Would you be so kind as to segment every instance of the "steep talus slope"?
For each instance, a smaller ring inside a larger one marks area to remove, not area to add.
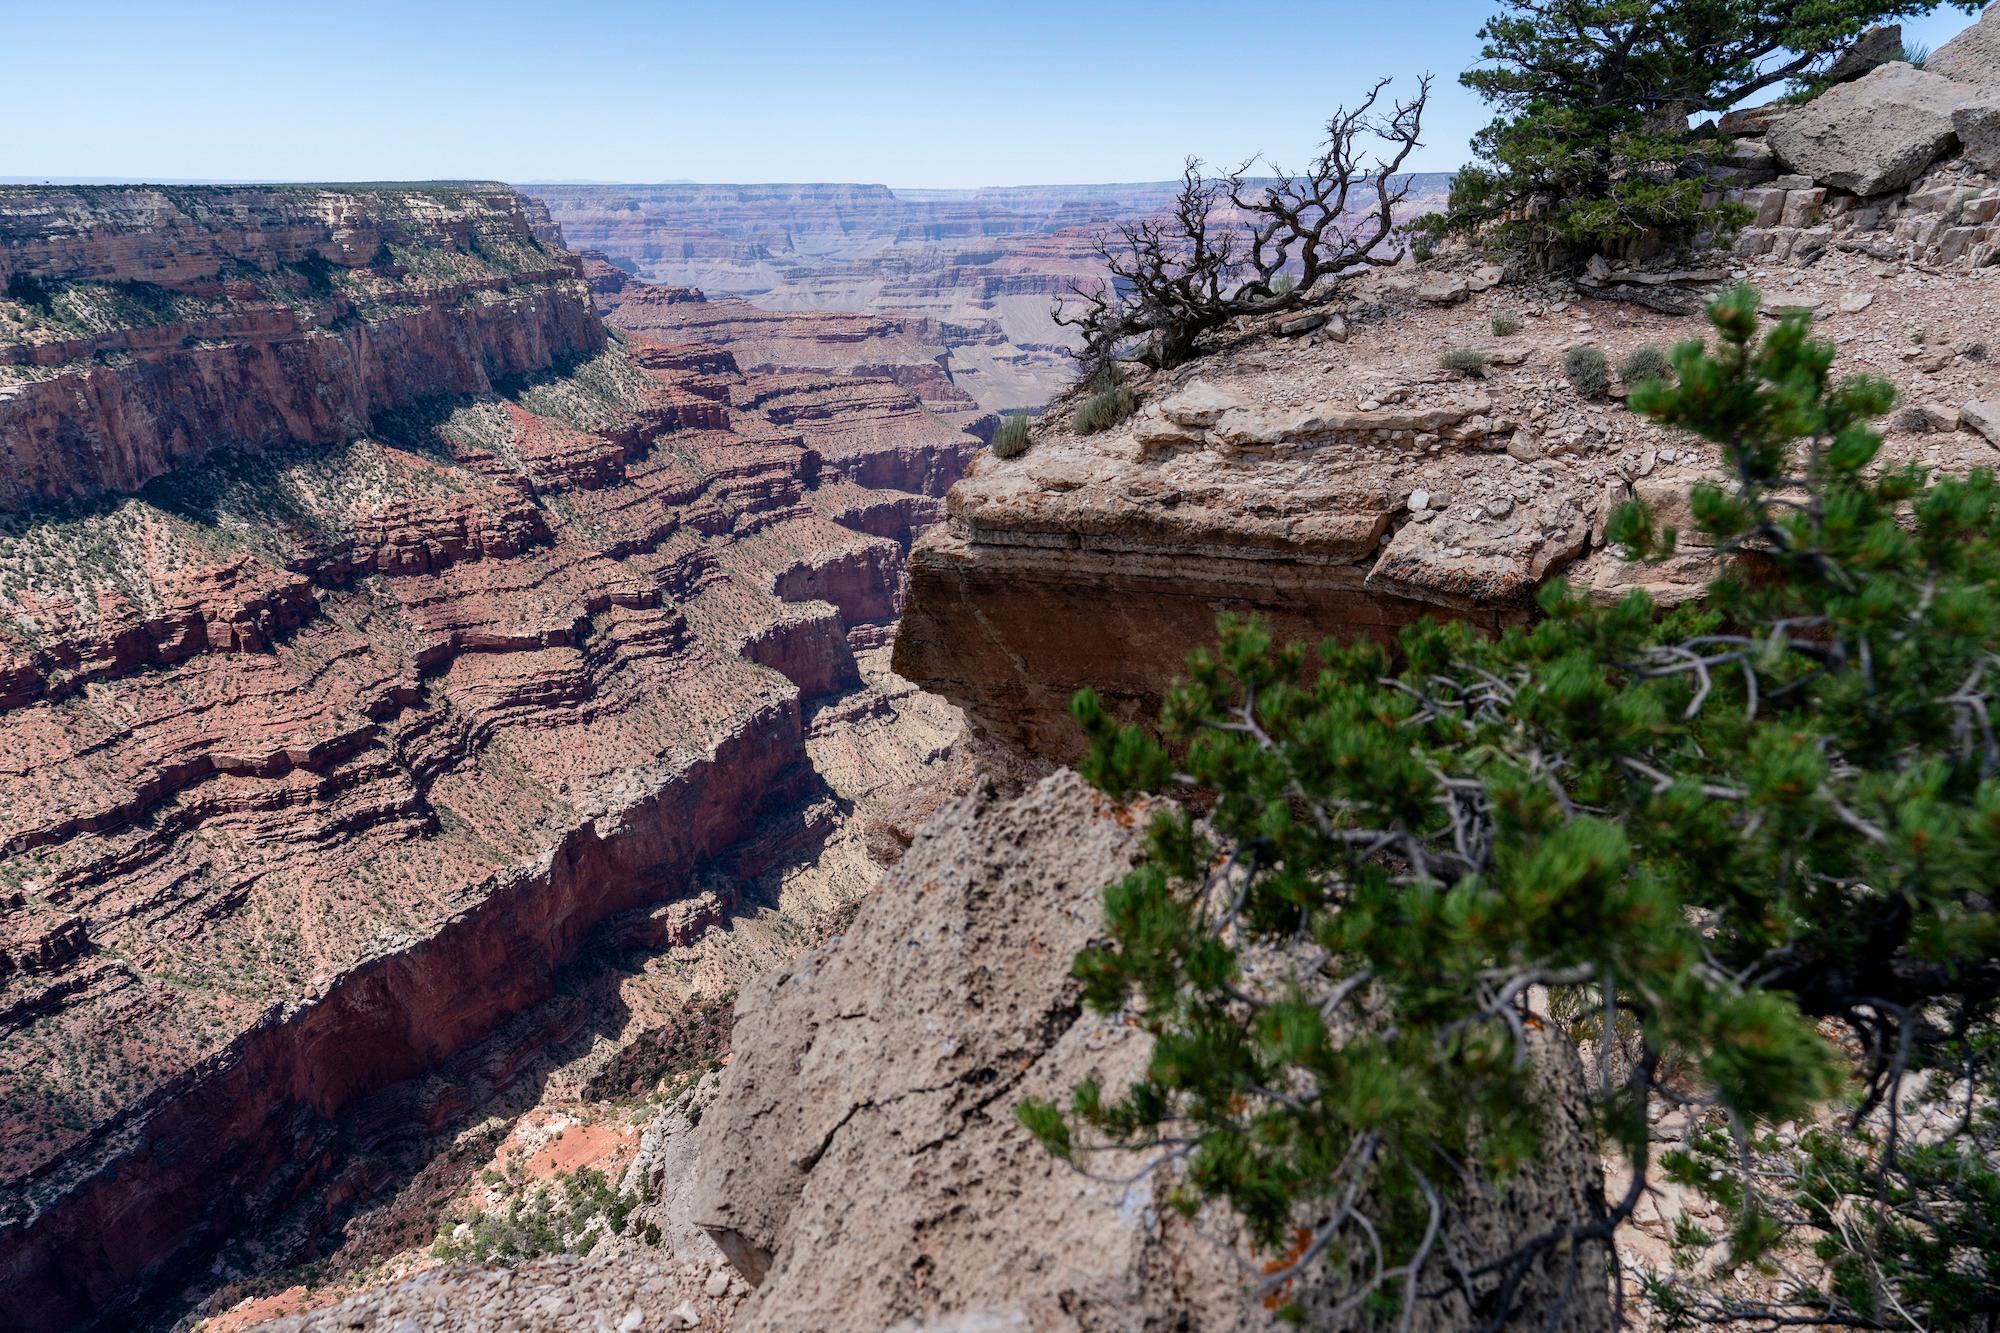
[[[977,442],[926,416],[914,399],[846,407],[841,385],[745,375],[725,349],[607,337],[580,271],[543,215],[502,188],[481,187],[10,191],[0,196],[0,440],[14,458],[0,537],[0,850],[0,1194],[0,1323],[39,1330],[104,1319],[338,1169],[339,1116],[366,1097],[376,1118],[443,1113],[382,1096],[548,995],[560,968],[603,918],[683,895],[773,814],[824,793],[821,697],[893,708],[854,658],[884,641],[900,603],[902,549]]]

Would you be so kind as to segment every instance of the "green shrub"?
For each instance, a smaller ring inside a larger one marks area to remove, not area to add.
[[[1471,141],[1476,159],[1454,175],[1446,208],[1412,224],[1430,236],[1467,235],[1553,268],[1574,268],[1634,241],[1677,247],[1742,226],[1751,216],[1741,205],[1717,199],[1706,172],[1729,147],[1726,136],[1689,131],[1690,115],[1724,112],[1773,83],[1773,66],[1796,55],[1801,69],[1843,50],[1869,25],[1934,9],[1933,0],[1718,0],[1701,3],[1644,4],[1621,0],[1502,0],[1480,32],[1480,56],[1459,79],[1490,106],[1495,116]]]
[[[1575,389],[1586,398],[1601,398],[1609,391],[1610,376],[1607,358],[1602,350],[1592,345],[1577,345],[1567,350],[1563,363],[1564,374]]]
[[[1643,345],[1630,351],[1620,362],[1620,376],[1628,387],[1650,380],[1669,380],[1674,374],[1672,361],[1663,349],[1652,345]]]
[[[1093,392],[1074,412],[1073,423],[1079,434],[1089,435],[1109,429],[1125,419],[1136,409],[1136,400],[1115,370],[1107,370],[1096,377]]]
[[[1931,48],[1926,44],[1905,42],[1897,58],[1902,62],[1922,70],[1932,52]]]
[[[1876,378],[1832,379],[1833,345],[1811,339],[1809,315],[1786,315],[1761,342],[1758,294],[1744,286],[1710,306],[1717,347],[1678,356],[1679,383],[1650,380],[1633,397],[1637,411],[1719,445],[1730,487],[1696,486],[1688,509],[1720,561],[1704,600],[1664,611],[1638,590],[1609,605],[1556,581],[1539,596],[1540,620],[1496,635],[1427,621],[1403,631],[1396,658],[1372,641],[1279,646],[1263,624],[1226,616],[1150,726],[1120,723],[1087,689],[1072,704],[1089,744],[1081,772],[1113,802],[1152,796],[1140,862],[1105,891],[1102,937],[1074,960],[1087,1005],[1145,1031],[1151,1055],[1129,1089],[1079,1084],[1069,1107],[1029,1100],[1019,1118],[1053,1152],[1088,1166],[1101,1146],[1133,1147],[1171,1166],[1180,1208],[1227,1203],[1268,1260],[1261,1294],[1283,1301],[1309,1266],[1344,1304],[1391,1318],[1420,1293],[1462,1293],[1486,1328],[1521,1327],[1513,1301],[1534,1270],[1547,1290],[1600,1280],[1618,1229],[1661,1179],[1709,1199],[1720,1219],[1678,1275],[1640,1274],[1666,1326],[1970,1328],[2000,1304],[2000,870],[2000,748],[1988,719],[2000,698],[2000,486],[1990,471],[1932,481],[1912,467],[1875,467],[1893,387]],[[1594,1146],[1576,1163],[1548,1164],[1545,1040],[1589,1042],[1599,1067],[1584,1081],[1594,1123],[1631,1174],[1601,1215],[1589,1202],[1510,1234],[1478,1236],[1458,1212],[1515,1174],[1599,1170]],[[1773,1261],[1779,1243],[1817,1255],[1831,1282],[1731,1290],[1730,1273]],[[1640,559],[1666,559],[1675,538],[1630,504],[1612,517],[1611,542]],[[1692,1147],[1654,1158],[1647,1115],[1663,1096],[1693,1118]],[[1692,1266],[1715,1239],[1727,1248],[1714,1273]],[[1936,1112],[1922,1133],[1883,1108]]]
[[[588,1254],[601,1234],[619,1234],[639,1199],[637,1194],[620,1192],[602,1172],[588,1167],[572,1173],[559,1173],[551,1182],[530,1187],[512,1162],[504,1183],[514,1189],[502,1208],[489,1212],[472,1209],[459,1216],[446,1216],[432,1250],[439,1258],[517,1263],[551,1254]]]
[[[1471,347],[1460,347],[1449,350],[1440,356],[1440,364],[1443,369],[1458,373],[1468,378],[1484,378],[1488,365],[1488,359],[1485,353]]]
[[[995,431],[991,444],[992,452],[1001,459],[1011,459],[1025,452],[1029,446],[1031,420],[1029,414],[1021,412],[1005,415]]]
[[[1491,331],[1497,337],[1510,337],[1520,332],[1523,327],[1523,320],[1516,314],[1508,312],[1494,314],[1491,321]]]

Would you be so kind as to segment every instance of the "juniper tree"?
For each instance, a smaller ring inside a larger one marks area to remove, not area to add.
[[[1874,420],[1894,402],[1885,381],[1832,378],[1833,350],[1792,314],[1760,340],[1757,294],[1743,287],[1710,307],[1717,344],[1676,347],[1674,381],[1650,380],[1632,395],[1636,410],[1719,444],[1729,476],[1692,492],[1690,511],[1713,545],[1715,574],[1702,601],[1663,611],[1638,590],[1609,605],[1551,583],[1534,624],[1488,638],[1459,625],[1423,623],[1404,631],[1395,657],[1371,642],[1278,645],[1257,622],[1225,618],[1149,728],[1117,724],[1088,690],[1073,705],[1090,743],[1083,773],[1111,798],[1154,800],[1141,864],[1104,893],[1104,939],[1074,960],[1087,1003],[1151,1034],[1150,1061],[1129,1089],[1080,1085],[1069,1108],[1031,1102],[1021,1118],[1053,1150],[1087,1166],[1099,1146],[1144,1145],[1179,1169],[1175,1205],[1228,1204],[1269,1259],[1265,1290],[1281,1300],[1311,1271],[1336,1284],[1343,1316],[1408,1312],[1424,1299],[1457,1292],[1486,1327],[1506,1326],[1530,1275],[1568,1268],[1581,1291],[1648,1189],[1669,1177],[1718,1201],[1727,1226],[1685,1244],[1720,1246],[1721,1276],[1703,1283],[1648,1277],[1664,1313],[1692,1324],[1764,1319],[1868,1327],[1960,1327],[2000,1309],[1994,1002],[2000,994],[2000,925],[1993,899],[2000,840],[2000,749],[1990,715],[2000,624],[2000,488],[1988,472],[1946,479],[1879,464]],[[1588,1087],[1606,1150],[1622,1158],[1631,1181],[1600,1215],[1550,1216],[1543,1228],[1481,1251],[1464,1223],[1470,1200],[1545,1162],[1544,1059],[1534,1029],[1561,1019],[1596,1059]],[[1752,1302],[1726,1279],[1740,1265],[1780,1265],[1814,1249],[1833,1281]],[[1705,1129],[1695,1151],[1654,1160],[1646,1120],[1661,1102],[1683,1104]],[[1627,506],[1610,534],[1634,559],[1668,558],[1677,537]],[[1923,1100],[1958,1109],[1915,1137],[1907,1116]],[[1786,1120],[1821,1126],[1791,1144],[1769,1133]]]
[[[1483,62],[1460,77],[1499,113],[1472,141],[1476,160],[1458,173],[1446,211],[1424,220],[1430,234],[1485,232],[1557,266],[1643,236],[1677,244],[1743,217],[1730,207],[1705,201],[1706,168],[1727,145],[1720,138],[1688,133],[1691,114],[1724,111],[1755,93],[1804,76],[1828,64],[1870,24],[1931,11],[1939,0],[1510,0],[1481,30]],[[1947,0],[1970,12],[1981,0]]]
[[[1085,375],[1100,376],[1123,347],[1137,343],[1140,357],[1155,366],[1176,366],[1196,356],[1198,342],[1239,317],[1272,315],[1325,303],[1335,295],[1338,278],[1362,267],[1393,265],[1403,254],[1393,242],[1410,182],[1403,165],[1418,148],[1430,81],[1426,75],[1413,98],[1379,109],[1389,80],[1381,80],[1356,105],[1335,110],[1318,154],[1296,175],[1272,164],[1270,178],[1251,180],[1247,161],[1227,176],[1209,177],[1198,159],[1188,158],[1175,200],[1162,215],[1123,225],[1096,242],[1107,279],[1069,287],[1069,301],[1051,311],[1056,323],[1080,331]]]

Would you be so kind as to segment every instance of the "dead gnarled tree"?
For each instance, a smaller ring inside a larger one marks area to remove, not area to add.
[[[1402,167],[1418,146],[1431,77],[1423,77],[1415,97],[1378,111],[1389,80],[1380,80],[1354,108],[1340,108],[1330,120],[1322,150],[1305,171],[1294,176],[1273,164],[1268,179],[1249,179],[1253,158],[1225,177],[1207,178],[1198,159],[1188,159],[1174,204],[1161,216],[1121,226],[1099,238],[1097,249],[1109,276],[1097,285],[1070,284],[1074,305],[1060,302],[1053,313],[1058,324],[1080,330],[1085,344],[1079,354],[1088,374],[1109,365],[1123,347],[1136,342],[1138,359],[1162,368],[1192,359],[1200,339],[1238,317],[1281,313],[1323,303],[1335,296],[1340,277],[1360,267],[1393,265],[1403,252],[1394,244],[1399,208],[1410,187]]]

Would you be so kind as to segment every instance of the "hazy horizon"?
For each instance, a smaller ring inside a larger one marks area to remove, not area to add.
[[[1409,94],[1425,71],[1436,76],[1417,173],[1458,169],[1487,111],[1456,79],[1478,56],[1477,32],[1496,0],[1445,0],[1392,12],[1343,0],[1296,7],[1285,32],[1297,45],[1233,49],[1217,34],[1213,7],[1186,0],[1116,0],[1091,7],[1023,0],[999,12],[894,0],[828,8],[795,0],[756,0],[726,12],[683,3],[583,0],[560,15],[514,0],[413,6],[358,0],[330,22],[326,12],[211,0],[164,6],[114,0],[90,8],[6,1],[9,38],[0,69],[17,105],[34,108],[37,133],[9,143],[0,174],[7,183],[297,183],[487,179],[522,184],[881,184],[907,191],[1168,181],[1190,153],[1225,169],[1256,153],[1296,166],[1312,152],[1329,112],[1385,76],[1397,80],[1384,95]],[[1908,39],[1935,47],[1973,20],[1955,9],[1905,24]],[[58,52],[88,52],[90,77],[82,80]]]

